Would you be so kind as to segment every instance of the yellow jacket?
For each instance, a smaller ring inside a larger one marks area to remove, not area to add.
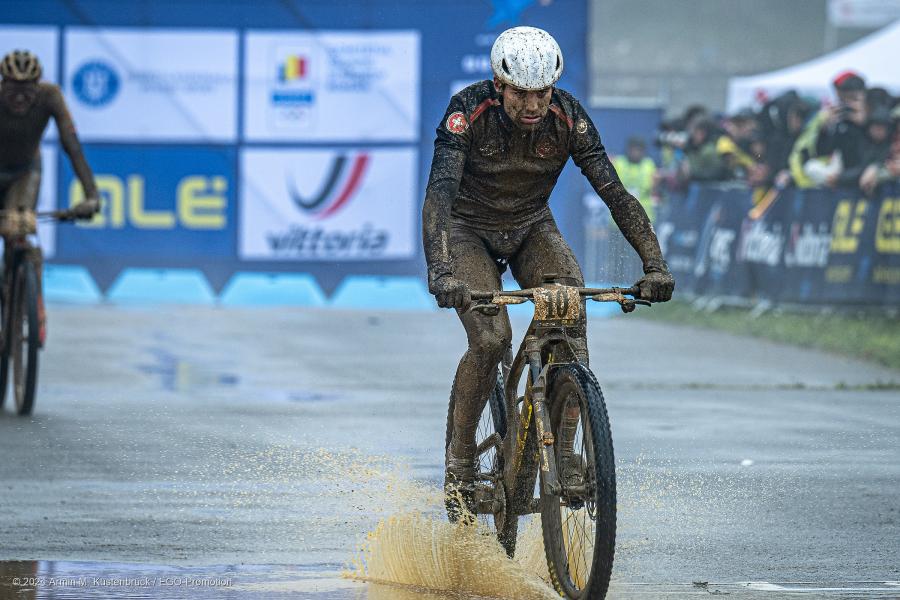
[[[643,158],[639,163],[632,163],[625,155],[614,157],[613,163],[617,173],[623,185],[630,193],[636,197],[647,213],[652,222],[655,218],[655,209],[652,199],[653,178],[656,172],[656,166],[652,159],[648,157]]]

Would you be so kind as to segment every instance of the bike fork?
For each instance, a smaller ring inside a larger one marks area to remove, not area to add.
[[[537,345],[537,337],[526,341],[526,348],[531,378],[533,384],[531,388],[533,406],[541,471],[542,493],[550,495],[559,495],[561,491],[554,449],[555,443],[548,407],[546,401],[546,387],[549,365],[542,366],[540,349]]]

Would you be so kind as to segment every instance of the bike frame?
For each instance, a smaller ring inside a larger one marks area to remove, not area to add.
[[[554,367],[578,361],[565,328],[577,325],[585,309],[584,300],[589,297],[594,300],[619,302],[625,312],[632,312],[637,304],[650,304],[624,296],[639,296],[638,288],[622,289],[618,288],[598,289],[573,287],[550,283],[540,288],[510,292],[474,293],[473,300],[491,300],[481,307],[496,307],[533,301],[535,305],[535,315],[514,358],[509,348],[502,365],[507,431],[502,441],[497,433],[482,442],[478,449],[479,454],[493,445],[507,458],[501,478],[506,492],[506,511],[519,515],[539,512],[538,504],[532,495],[538,466],[542,474],[542,490],[544,494],[559,495],[561,488],[555,456],[556,441],[552,432],[547,394],[550,371]],[[519,382],[526,369],[528,375],[524,397],[518,398]],[[539,458],[536,464],[533,459],[536,450]],[[530,436],[533,421],[535,435]]]

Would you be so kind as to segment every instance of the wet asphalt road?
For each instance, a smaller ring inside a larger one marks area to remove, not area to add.
[[[433,596],[372,588],[339,577],[358,545],[380,517],[411,508],[409,499],[385,489],[383,474],[436,487],[441,475],[443,432],[449,383],[466,340],[451,313],[369,313],[288,309],[136,308],[50,307],[50,337],[42,358],[39,395],[32,418],[15,418],[6,406],[0,420],[0,560],[35,561],[0,565],[0,597],[109,598],[111,587],[12,587],[12,576],[103,574],[119,578],[157,577],[178,572],[197,584],[114,588],[119,597],[192,597],[424,598]],[[619,528],[613,597],[642,598],[704,596],[717,591],[741,598],[820,597],[900,597],[900,544],[900,373],[839,357],[726,335],[620,317],[591,322],[592,365],[605,391],[613,427],[619,473]],[[204,579],[230,578],[228,587],[202,586]]]

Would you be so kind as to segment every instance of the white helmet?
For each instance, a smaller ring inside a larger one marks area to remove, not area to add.
[[[552,36],[544,30],[532,27],[521,26],[509,29],[500,34],[494,43],[491,52],[491,64],[494,74],[502,83],[526,90],[540,90],[553,85],[561,76],[563,69],[563,58],[560,48]]]

